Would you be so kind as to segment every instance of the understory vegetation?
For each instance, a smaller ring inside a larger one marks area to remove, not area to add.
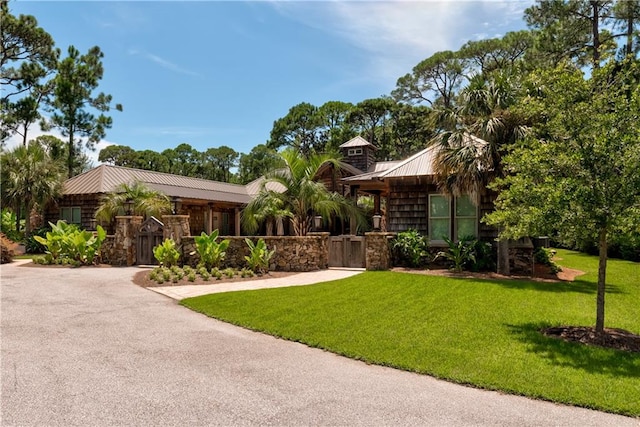
[[[587,272],[572,282],[541,282],[525,280],[499,280],[461,279],[390,272],[366,272],[347,279],[310,286],[215,294],[183,300],[182,304],[196,311],[235,324],[367,362],[430,375],[463,384],[634,416],[640,416],[640,400],[631,397],[639,394],[640,354],[567,342],[543,335],[542,329],[560,325],[593,325],[598,261],[596,257],[558,249],[558,261],[562,266]],[[640,298],[640,265],[629,261],[609,260],[607,327],[614,327],[640,334],[640,324],[637,309]]]

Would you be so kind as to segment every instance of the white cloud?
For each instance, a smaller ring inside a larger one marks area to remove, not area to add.
[[[489,34],[501,34],[523,26],[521,20],[524,9],[531,4],[533,0],[469,1],[376,1],[370,2],[348,1],[318,2],[272,2],[272,6],[281,14],[312,28],[333,34],[365,52],[370,62],[362,65],[367,78],[395,83],[395,79],[409,72],[420,61],[439,51],[459,49],[465,42]]]
[[[131,55],[136,56],[140,56],[150,61],[155,63],[168,70],[182,74],[198,77],[202,77],[200,73],[184,68],[170,61],[152,53],[137,50],[132,48],[127,52]]]

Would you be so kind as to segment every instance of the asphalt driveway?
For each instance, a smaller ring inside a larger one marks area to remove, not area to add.
[[[252,332],[210,319],[180,306],[172,299],[131,284],[134,268],[92,268],[70,269],[23,267],[4,264],[1,268],[1,339],[2,425],[93,426],[120,425],[398,425],[512,425],[639,426],[640,422],[634,419],[459,386],[428,377],[365,364],[301,345]]]

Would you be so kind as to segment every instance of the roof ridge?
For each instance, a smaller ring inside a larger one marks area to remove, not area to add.
[[[433,145],[429,145],[429,146],[422,150],[416,153],[398,164],[383,172],[379,177],[382,178],[394,171],[398,169],[412,161],[416,158],[422,155],[426,152],[436,147]]]

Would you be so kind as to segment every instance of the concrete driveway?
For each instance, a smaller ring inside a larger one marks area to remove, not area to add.
[[[455,385],[428,377],[365,364],[301,345],[241,329],[200,315],[178,305],[171,299],[132,284],[130,280],[136,268],[55,269],[2,265],[1,272],[2,425],[91,426],[124,425],[404,425],[512,425],[639,426],[638,420],[584,409],[569,407]]]

